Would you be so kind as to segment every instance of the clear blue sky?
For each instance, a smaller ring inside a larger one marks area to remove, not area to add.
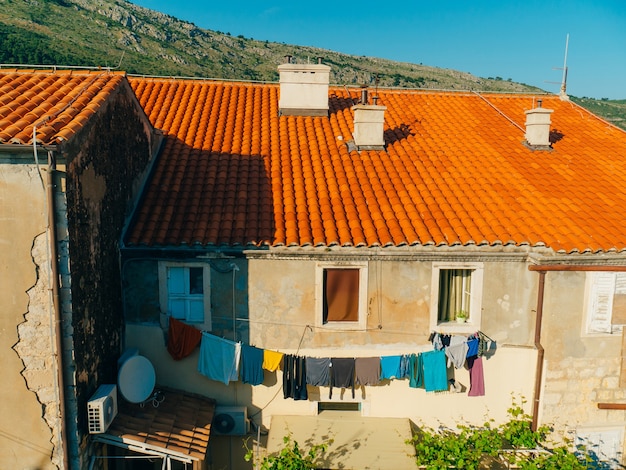
[[[499,77],[536,86],[551,92],[558,92],[562,77],[567,37],[569,33],[567,93],[579,97],[626,99],[626,0],[440,0],[391,2],[364,0],[353,2],[325,0],[300,1],[244,0],[229,1],[211,0],[130,0],[135,4],[191,22],[202,28],[258,39],[295,45],[319,47],[349,54],[370,56],[464,71],[480,77]]]

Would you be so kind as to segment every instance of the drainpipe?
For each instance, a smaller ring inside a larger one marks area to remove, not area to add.
[[[59,394],[59,405],[61,433],[61,446],[63,454],[63,468],[69,470],[69,462],[66,427],[65,384],[63,373],[64,369],[63,364],[62,319],[59,290],[60,291],[59,281],[58,258],[56,224],[55,184],[54,177],[56,173],[56,163],[53,156],[53,151],[48,151],[48,163],[46,183],[46,187],[48,202],[48,220],[50,235],[50,256],[52,284],[52,296],[54,315],[55,329],[55,345],[57,353],[57,379]]]
[[[544,350],[543,346],[541,344],[541,335],[543,308],[545,281],[546,271],[539,271],[539,279],[537,303],[534,341],[534,345],[537,350],[537,361],[532,410],[532,417],[531,430],[536,431],[538,427],[538,416],[539,412],[541,388],[543,372]]]

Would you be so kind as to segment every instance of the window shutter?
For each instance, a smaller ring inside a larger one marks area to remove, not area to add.
[[[185,268],[181,267],[168,267],[168,274],[167,285],[169,294],[185,294],[186,278]]]
[[[204,299],[189,299],[189,316],[188,320],[191,322],[204,322]]]
[[[359,269],[338,269],[330,268],[325,270],[325,304],[326,308],[324,322],[331,322],[335,321],[340,322],[348,321],[356,323],[359,319]]]
[[[184,320],[186,316],[185,313],[185,305],[186,301],[184,299],[176,298],[170,298],[169,303],[169,312],[172,317],[178,319]]]
[[[595,272],[590,273],[591,279],[587,329],[587,333],[611,333],[611,326],[613,299],[615,290],[616,278],[615,273]]]

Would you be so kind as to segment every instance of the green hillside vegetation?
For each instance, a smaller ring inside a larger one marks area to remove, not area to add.
[[[192,23],[140,7],[124,0],[0,0],[0,62],[6,68],[13,64],[38,66],[47,65],[65,68],[72,66],[118,68],[130,74],[265,81],[278,81],[277,65],[284,62],[284,56],[291,55],[299,62],[316,62],[322,56],[324,64],[331,65],[331,83],[348,86],[374,86],[505,92],[543,92],[538,88],[500,78],[481,78],[464,72],[370,57],[349,55],[324,49],[263,41],[200,28]],[[618,125],[626,126],[624,104],[619,102],[601,101],[585,98],[579,104],[591,109],[592,104],[598,104],[597,113]],[[610,116],[602,114],[603,109],[611,112]]]
[[[626,100],[609,100],[605,98],[599,99],[601,100],[584,97],[583,98],[571,97],[571,100],[597,115],[602,117],[609,122],[626,130]]]

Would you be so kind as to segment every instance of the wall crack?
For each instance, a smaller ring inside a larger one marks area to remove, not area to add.
[[[49,256],[47,231],[37,235],[33,241],[31,252],[32,261],[35,267],[36,283],[25,292],[29,297],[27,310],[24,314],[24,321],[17,325],[17,332],[18,340],[12,348],[17,354],[23,365],[21,373],[28,390],[34,393],[38,402],[42,408],[42,418],[50,429],[52,449],[51,461],[57,468],[61,468],[62,462],[60,443],[61,421],[59,403],[59,391],[56,371],[58,363],[55,349],[53,311],[48,263]]]

